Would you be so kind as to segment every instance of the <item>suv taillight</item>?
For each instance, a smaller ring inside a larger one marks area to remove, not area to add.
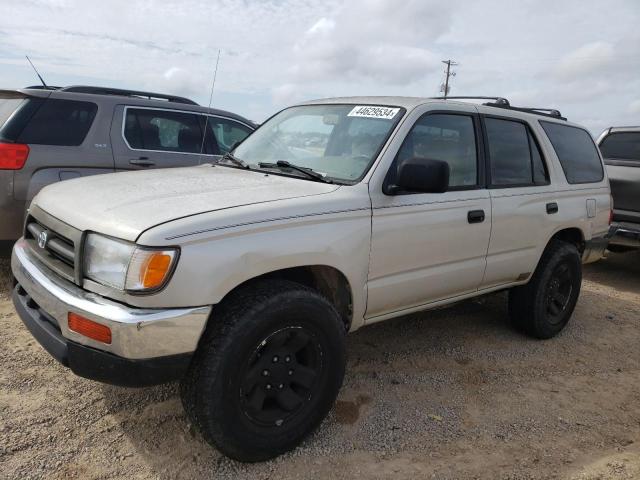
[[[19,170],[23,168],[29,155],[29,149],[28,145],[11,143],[0,143],[0,170]]]

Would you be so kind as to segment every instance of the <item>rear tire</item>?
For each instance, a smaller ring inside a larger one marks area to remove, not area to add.
[[[509,314],[512,322],[518,329],[531,336],[540,339],[548,339],[558,334],[567,324],[573,312],[579,296],[582,278],[581,258],[575,245],[557,240],[552,240],[545,250],[539,263],[529,283],[523,286],[512,288],[509,293]]]
[[[181,395],[185,409],[206,440],[228,456],[239,461],[250,462],[267,460],[294,448],[320,424],[333,405],[342,383],[346,359],[345,328],[337,311],[323,296],[302,285],[284,280],[271,280],[254,283],[233,293],[216,309],[199,345],[189,370],[181,384]]]

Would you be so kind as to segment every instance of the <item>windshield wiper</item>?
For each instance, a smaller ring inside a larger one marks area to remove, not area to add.
[[[271,168],[290,169],[304,174],[315,181],[318,181],[326,183],[333,183],[330,179],[308,167],[302,167],[283,160],[279,160],[275,163],[261,162],[257,165],[261,168]]]
[[[235,157],[232,153],[228,152],[222,156],[220,160],[220,161],[225,160],[227,160],[244,169],[250,169],[250,166],[244,161],[236,157]]]

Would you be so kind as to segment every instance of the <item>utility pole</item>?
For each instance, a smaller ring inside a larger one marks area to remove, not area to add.
[[[441,91],[443,91],[444,96],[445,100],[450,90],[449,83],[449,78],[455,76],[457,72],[451,71],[451,67],[454,66],[459,65],[458,63],[450,59],[448,60],[444,60],[441,62],[447,65],[445,73],[446,74],[445,83],[441,87]]]

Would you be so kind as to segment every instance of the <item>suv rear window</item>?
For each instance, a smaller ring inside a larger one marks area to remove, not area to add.
[[[565,174],[567,181],[571,184],[601,182],[604,176],[602,164],[595,144],[589,133],[581,128],[551,122],[541,121],[540,123],[545,131],[558,157]]]
[[[77,146],[82,144],[94,120],[97,110],[97,105],[89,102],[55,99],[47,99],[31,118],[16,140],[18,143],[66,146]]]
[[[603,156],[607,159],[614,159],[634,161],[638,162],[640,165],[640,132],[622,132],[618,133],[612,133],[606,136],[600,145],[600,148]]]

